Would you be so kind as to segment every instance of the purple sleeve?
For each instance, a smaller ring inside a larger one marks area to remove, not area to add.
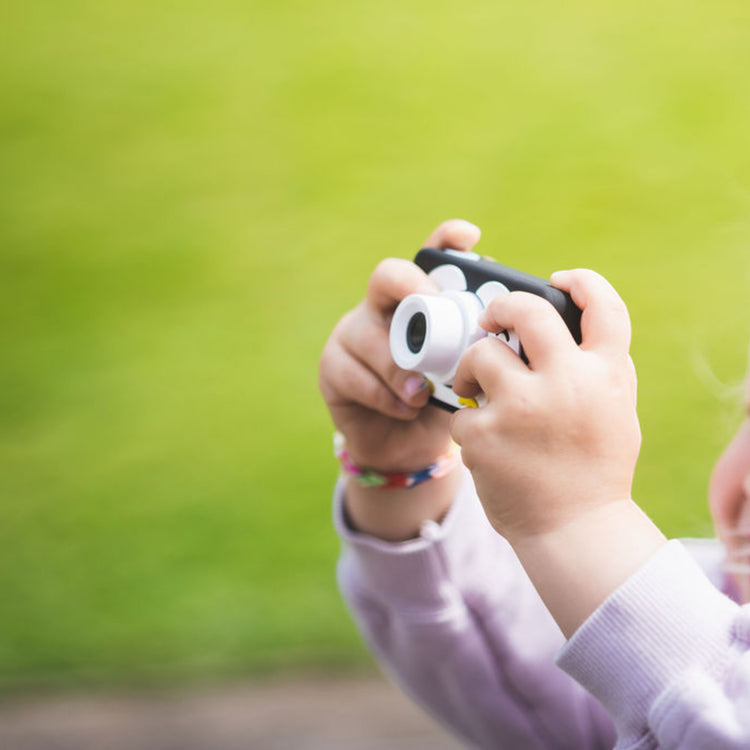
[[[338,572],[341,591],[367,643],[385,671],[417,702],[470,746],[482,748],[522,748],[529,750],[611,748],[615,740],[612,722],[600,704],[553,663],[564,639],[526,576],[510,547],[489,525],[474,492],[470,476],[466,473],[460,492],[443,524],[425,522],[419,538],[395,545],[350,530],[343,515],[343,484],[336,491],[335,524],[344,544]]]
[[[741,607],[714,586],[679,541],[671,541],[661,549],[603,603],[579,629],[559,654],[558,663],[607,707],[616,723],[619,739],[616,748],[669,748],[673,750],[748,750],[750,746],[750,605]]]

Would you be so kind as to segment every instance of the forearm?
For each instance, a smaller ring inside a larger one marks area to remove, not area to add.
[[[750,698],[750,654],[747,637],[749,620],[744,609],[718,591],[679,541],[665,543],[594,612],[570,639],[557,658],[558,664],[606,707],[618,728],[619,747],[668,747],[681,750],[750,748],[750,726],[747,709]]]
[[[640,567],[667,541],[664,535],[630,498],[595,508],[556,529],[514,541],[513,546],[522,564],[545,604],[565,635],[568,639],[599,605]]]
[[[453,728],[472,747],[570,748],[587,749],[614,745],[610,720],[576,683],[553,665],[553,658],[563,641],[559,631],[525,575],[512,549],[489,525],[466,472],[461,472],[462,482],[441,524],[424,528],[419,538],[394,544],[353,532],[341,516],[346,488],[340,483],[335,501],[335,523],[344,545],[338,573],[340,587],[367,643],[388,673],[443,723]]]
[[[440,522],[448,511],[458,490],[461,479],[461,470],[458,466],[443,477],[434,478],[411,489],[382,490],[358,485],[350,476],[346,481],[345,512],[349,523],[353,529],[390,542],[403,541],[417,537],[423,523],[428,520]]]

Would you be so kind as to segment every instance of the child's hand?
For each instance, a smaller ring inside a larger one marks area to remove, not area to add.
[[[489,402],[481,409],[464,409],[454,416],[452,435],[462,447],[463,461],[473,473],[479,496],[494,528],[513,543],[530,536],[552,531],[607,503],[630,499],[633,473],[640,446],[640,432],[636,411],[636,377],[629,353],[630,325],[626,307],[609,283],[592,271],[579,270],[554,274],[554,285],[569,292],[582,311],[582,344],[578,348],[557,312],[543,299],[526,293],[513,293],[495,299],[486,312],[482,325],[495,333],[512,327],[518,335],[529,361],[527,365],[501,342],[489,337],[472,346],[462,358],[453,386],[461,396],[472,397],[483,391]]]
[[[336,426],[346,437],[350,455],[357,464],[388,473],[419,470],[432,462],[449,448],[449,415],[436,408],[423,409],[429,398],[429,388],[420,374],[399,369],[393,361],[389,345],[389,328],[392,315],[399,302],[411,293],[438,292],[437,288],[422,270],[408,260],[389,259],[380,263],[370,278],[366,298],[339,322],[325,346],[320,362],[319,385]],[[469,250],[479,239],[479,229],[465,221],[451,220],[440,225],[425,242],[428,246]]]

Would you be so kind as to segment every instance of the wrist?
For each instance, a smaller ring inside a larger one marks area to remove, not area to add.
[[[415,488],[385,490],[358,485],[349,477],[345,482],[344,509],[347,522],[353,530],[390,542],[400,542],[418,538],[425,521],[441,522],[447,514],[460,487],[462,475],[461,469],[457,466],[444,476],[419,485]]]
[[[418,536],[423,523],[428,520],[440,522],[449,509],[460,482],[460,449],[452,442],[448,451],[431,463],[413,472],[403,473],[380,473],[370,468],[357,465],[350,456],[344,436],[337,432],[334,436],[334,450],[346,479],[346,489],[344,507],[347,520],[353,529],[392,542],[404,541]]]
[[[410,488],[432,478],[437,478],[449,472],[455,465],[460,463],[460,447],[448,437],[443,441],[430,440],[423,444],[416,440],[410,445],[399,445],[395,447],[371,446],[364,448],[356,443],[348,440],[338,429],[333,436],[334,454],[342,467],[342,472],[359,484],[366,487],[381,487],[385,489],[395,489]]]
[[[565,635],[569,637],[607,597],[638,569],[667,540],[662,533],[630,497],[588,509],[574,518],[541,533],[522,536],[509,540],[545,604]]]

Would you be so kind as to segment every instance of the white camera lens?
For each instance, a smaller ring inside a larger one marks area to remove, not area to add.
[[[482,308],[481,302],[473,293],[461,292],[447,292],[439,295],[412,295],[404,299],[395,311],[390,330],[390,349],[395,362],[403,369],[419,371],[444,380],[452,377],[463,351],[472,343],[487,334],[476,323]]]

